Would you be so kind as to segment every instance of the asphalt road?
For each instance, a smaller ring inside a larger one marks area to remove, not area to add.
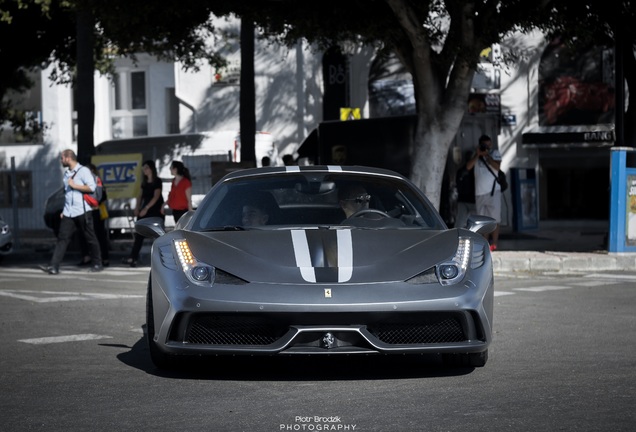
[[[636,421],[636,274],[540,275],[498,276],[496,282],[495,332],[489,363],[483,368],[446,369],[436,358],[409,357],[293,358],[235,358],[193,363],[183,371],[167,373],[157,371],[150,362],[143,334],[147,269],[111,268],[96,276],[69,266],[58,277],[50,277],[32,267],[0,267],[0,427],[6,431],[129,431],[328,431],[632,431]]]

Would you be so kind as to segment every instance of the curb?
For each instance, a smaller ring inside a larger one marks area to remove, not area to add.
[[[571,272],[608,271],[636,271],[636,254],[630,253],[612,253],[546,252],[522,251],[508,251],[504,252],[494,251],[492,255],[494,272],[504,273],[527,272]]]

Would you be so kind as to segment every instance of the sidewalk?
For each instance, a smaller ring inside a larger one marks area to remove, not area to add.
[[[492,253],[495,273],[535,272],[559,272],[636,271],[636,253],[611,254],[607,252],[606,239],[607,230],[606,223],[591,221],[542,222],[540,229],[518,233],[505,226],[501,228],[498,250]],[[30,262],[46,264],[51,256],[55,242],[52,231],[44,230],[35,232],[22,232],[20,238],[20,247],[15,249],[12,254],[4,257],[4,262],[8,265]],[[130,236],[111,241],[110,261],[112,266],[119,266],[122,258],[127,257],[132,247],[132,239]],[[79,262],[80,255],[76,248],[70,247],[64,261],[70,263]],[[146,240],[142,249],[141,265],[148,265],[148,256],[150,249],[150,241]]]
[[[553,222],[542,222],[539,229],[520,233],[513,232],[510,227],[501,227],[498,251],[493,252],[494,272],[499,273],[524,272],[563,272],[626,271],[636,271],[636,253],[607,253],[607,239],[608,223],[601,221],[557,221]]]

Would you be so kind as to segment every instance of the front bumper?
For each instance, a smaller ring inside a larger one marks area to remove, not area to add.
[[[210,313],[181,313],[177,315],[162,346],[165,351],[174,353],[271,355],[276,354],[362,354],[379,353],[390,354],[440,352],[481,352],[488,348],[489,338],[481,324],[478,314],[464,311],[448,312],[413,312],[395,313],[391,312],[349,313],[284,313],[262,314]]]

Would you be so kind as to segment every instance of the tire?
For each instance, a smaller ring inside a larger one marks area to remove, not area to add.
[[[161,351],[154,340],[155,333],[154,322],[154,315],[152,297],[151,279],[149,278],[147,291],[146,308],[146,316],[147,338],[148,346],[152,363],[159,369],[174,369],[177,365],[175,356]]]
[[[483,367],[486,365],[488,358],[488,350],[477,353],[449,354],[443,354],[443,360],[444,364],[453,367]]]

